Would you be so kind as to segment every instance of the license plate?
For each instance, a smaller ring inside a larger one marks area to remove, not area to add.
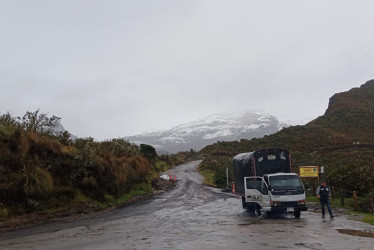
[[[294,208],[290,207],[292,208],[287,208],[287,212],[293,212],[294,210]]]

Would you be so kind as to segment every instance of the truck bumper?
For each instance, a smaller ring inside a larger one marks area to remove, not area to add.
[[[304,206],[298,206],[296,207],[271,207],[271,210],[269,210],[273,213],[285,213],[297,211],[307,211],[308,209],[308,207]]]

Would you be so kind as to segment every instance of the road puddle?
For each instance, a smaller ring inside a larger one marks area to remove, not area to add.
[[[366,237],[374,238],[374,233],[370,232],[365,232],[360,230],[346,229],[338,229],[336,230],[340,232],[341,233],[351,235],[357,236]]]

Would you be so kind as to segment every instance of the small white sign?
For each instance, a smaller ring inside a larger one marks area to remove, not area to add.
[[[274,155],[269,155],[267,156],[268,160],[276,160],[276,156]]]

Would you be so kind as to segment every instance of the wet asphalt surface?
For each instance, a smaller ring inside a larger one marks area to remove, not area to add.
[[[341,233],[337,230],[346,229],[374,232],[373,226],[357,221],[350,220],[342,214],[337,216],[334,220],[322,219],[320,214],[311,211],[302,212],[300,220],[290,215],[279,216],[271,219],[259,219],[249,216],[241,207],[241,199],[229,193],[224,193],[219,190],[201,185],[203,179],[196,170],[200,161],[196,161],[179,166],[170,171],[179,180],[176,188],[150,199],[105,213],[81,219],[58,222],[20,229],[0,234],[0,249],[151,249],[374,249],[374,238],[355,236]]]

